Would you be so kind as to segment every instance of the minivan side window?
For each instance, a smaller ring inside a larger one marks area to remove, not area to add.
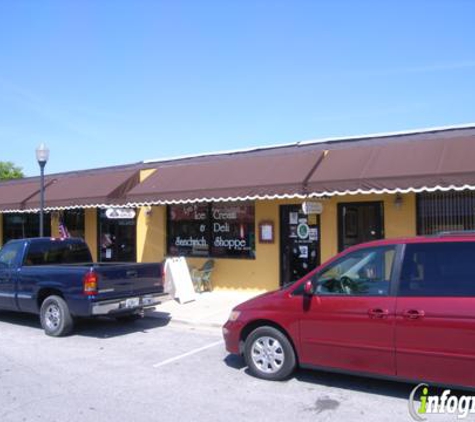
[[[475,296],[475,242],[440,242],[438,243],[423,243],[406,245],[399,290],[399,296]]]
[[[396,246],[385,246],[356,250],[358,251],[351,252],[332,263],[321,271],[314,277],[313,281],[316,287],[315,291],[317,295],[349,295],[372,296],[382,296],[389,295],[389,291],[390,283],[396,251]]]

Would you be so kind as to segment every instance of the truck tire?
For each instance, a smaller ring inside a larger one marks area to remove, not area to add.
[[[40,319],[41,325],[47,335],[55,337],[59,337],[64,336],[71,332],[73,325],[73,320],[67,304],[63,298],[59,296],[53,295],[46,298],[43,302],[40,309]]]
[[[274,327],[268,326],[260,326],[250,333],[245,342],[244,351],[244,356],[249,370],[251,374],[259,378],[275,381],[279,381],[287,379],[294,370],[296,366],[296,356],[292,345],[284,333]]]

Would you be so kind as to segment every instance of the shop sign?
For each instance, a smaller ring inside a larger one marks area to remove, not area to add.
[[[108,208],[105,213],[107,218],[110,219],[131,219],[135,218],[136,214],[135,210],[133,209],[117,208]]]
[[[323,211],[323,205],[321,202],[309,201],[305,201],[302,205],[302,209],[303,213],[307,215],[312,214],[321,214]]]

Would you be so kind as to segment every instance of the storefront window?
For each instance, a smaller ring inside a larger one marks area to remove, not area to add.
[[[168,209],[168,254],[175,256],[209,256],[209,204],[199,204],[197,205],[186,205],[170,206]]]
[[[211,206],[212,214],[212,228],[211,226],[212,242],[211,255],[214,257],[233,257],[250,258],[254,257],[255,241],[254,210],[254,206],[249,204],[240,204],[216,203]]]
[[[37,237],[39,236],[39,213],[13,213],[11,214],[3,214],[3,244],[10,240],[15,239]],[[44,236],[47,237],[51,236],[51,221],[49,213],[44,213]]]
[[[475,230],[475,191],[451,191],[449,192],[431,192],[421,193],[417,195],[417,231],[419,235],[429,235],[444,231],[456,231]]]
[[[60,218],[60,223],[62,222],[69,233],[71,237],[85,238],[85,214],[84,210],[68,210],[61,213]]]
[[[174,205],[168,207],[168,254],[174,256],[188,256],[226,258],[255,258],[255,222],[254,205],[250,203],[214,203],[208,204]]]

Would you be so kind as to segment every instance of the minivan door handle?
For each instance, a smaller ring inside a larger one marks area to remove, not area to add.
[[[422,310],[411,309],[409,310],[405,310],[403,313],[403,317],[409,319],[417,319],[422,318],[425,316],[425,312]]]
[[[368,314],[370,318],[384,318],[388,316],[389,315],[389,311],[386,309],[377,308],[373,308],[368,310]]]

